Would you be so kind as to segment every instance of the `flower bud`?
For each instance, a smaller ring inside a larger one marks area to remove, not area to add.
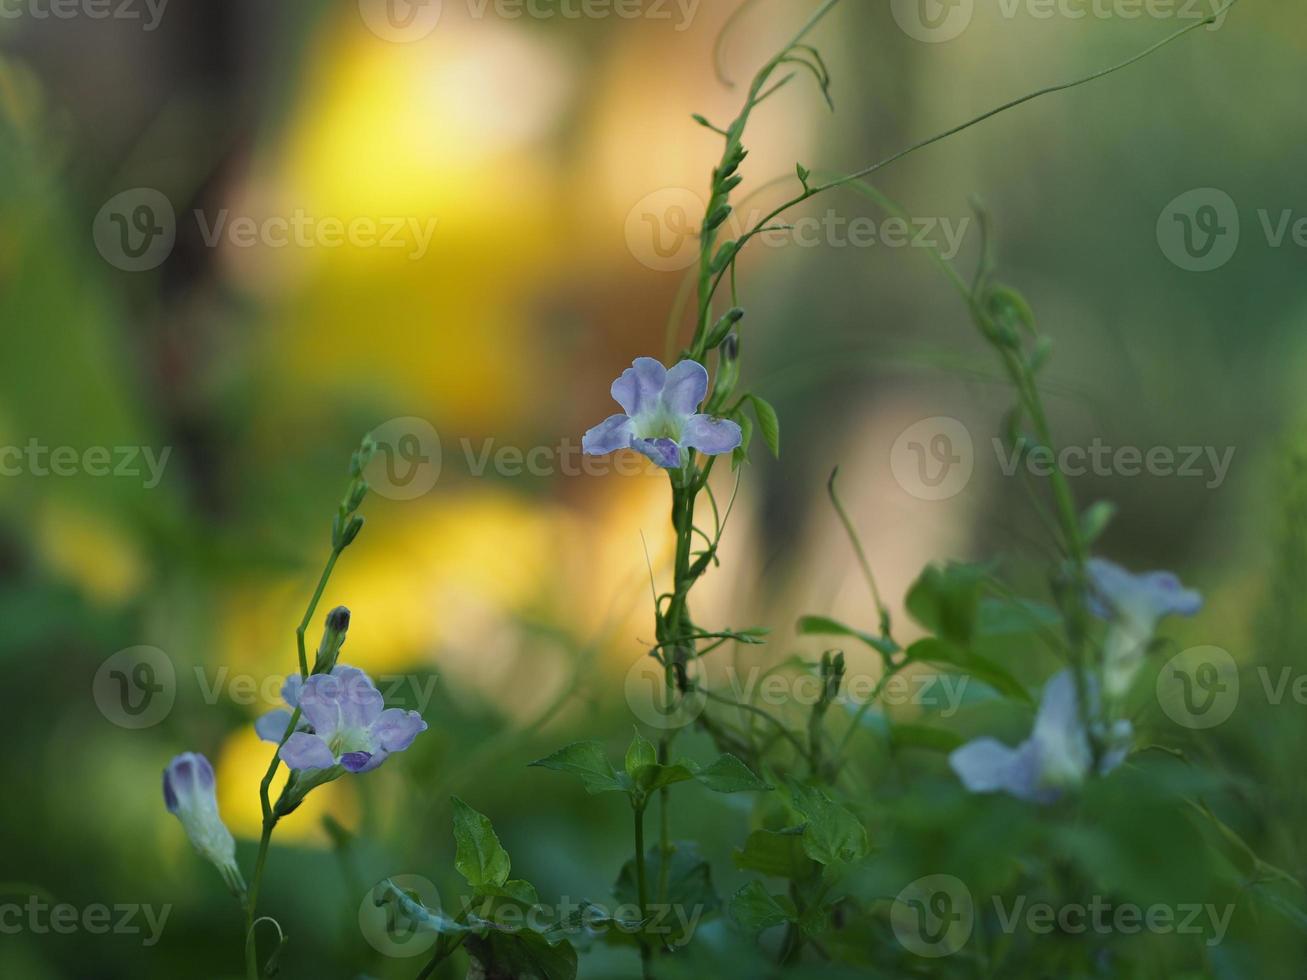
[[[312,673],[317,674],[330,673],[335,666],[349,628],[351,615],[348,607],[338,606],[328,613],[322,639],[316,655]]]
[[[208,759],[199,753],[184,753],[173,758],[163,773],[163,791],[167,810],[179,818],[188,837],[198,853],[215,865],[232,893],[239,897],[245,893],[245,883],[235,859],[235,844],[232,835],[220,818],[216,799],[214,772]]]

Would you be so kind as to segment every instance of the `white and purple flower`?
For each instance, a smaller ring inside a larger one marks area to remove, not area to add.
[[[187,752],[173,758],[163,773],[163,793],[168,811],[177,816],[196,851],[216,866],[234,895],[244,894],[245,884],[235,858],[235,844],[231,833],[220,818],[216,797],[214,771],[208,759],[200,754]]]
[[[967,789],[974,793],[1006,792],[1022,800],[1044,804],[1055,802],[1064,791],[1082,783],[1092,767],[1092,749],[1089,737],[1080,717],[1074,673],[1066,669],[1049,680],[1045,686],[1031,736],[1014,749],[991,737],[977,738],[953,751],[949,758],[950,765]],[[1100,760],[1099,773],[1105,774],[1115,768],[1125,757],[1132,735],[1130,723],[1123,720],[1114,725],[1110,735],[1108,750]],[[1097,715],[1096,689],[1090,684],[1090,715]]]
[[[1096,558],[1087,563],[1091,587],[1090,606],[1095,614],[1108,621],[1109,625],[1104,641],[1103,676],[1105,695],[1112,700],[1118,699],[1128,691],[1151,643],[1160,620],[1170,614],[1193,616],[1202,609],[1202,596],[1196,591],[1184,588],[1176,575],[1163,571],[1135,574],[1109,561]]]
[[[295,731],[280,749],[280,756],[291,770],[326,770],[339,766],[350,772],[366,772],[378,768],[390,754],[407,749],[427,725],[416,711],[384,707],[384,699],[365,672],[353,667],[339,665],[329,674],[315,674],[298,684],[288,681],[283,693],[288,702],[299,707],[307,728]],[[265,738],[280,724],[273,741],[279,741],[290,719],[290,712],[272,712],[259,720],[260,735]]]
[[[583,450],[588,455],[603,455],[627,448],[638,451],[663,468],[675,469],[683,465],[687,450],[696,450],[708,455],[730,453],[742,443],[742,431],[737,423],[696,412],[708,392],[709,374],[701,363],[686,359],[668,369],[655,359],[641,356],[613,384],[610,392],[625,412],[613,416],[586,432],[583,438]]]

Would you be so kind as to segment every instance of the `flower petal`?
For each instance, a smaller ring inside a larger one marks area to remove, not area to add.
[[[332,767],[336,761],[326,742],[320,736],[303,732],[295,732],[280,749],[280,756],[290,769],[296,770],[313,769],[324,769]],[[310,689],[306,684],[305,693]]]
[[[681,361],[668,370],[662,396],[663,406],[676,416],[692,416],[707,395],[709,380],[708,373],[705,367],[697,361],[687,359]]]
[[[1136,575],[1108,560],[1096,558],[1086,563],[1092,587],[1091,606],[1096,614],[1105,619],[1117,616],[1135,621],[1150,631],[1162,617],[1171,614],[1192,616],[1201,610],[1203,602],[1200,592],[1184,588],[1177,576],[1170,572],[1156,571]]]
[[[611,388],[612,397],[619,403],[629,417],[656,409],[661,397],[667,377],[667,370],[658,360],[642,356],[614,382]]]
[[[292,709],[299,706],[299,697],[302,690],[304,680],[299,673],[295,673],[288,676],[281,689],[281,695],[283,699]]]
[[[683,429],[681,443],[687,448],[696,449],[708,455],[716,455],[731,452],[742,444],[742,434],[740,426],[733,421],[713,418],[702,414],[695,414],[688,419]]]
[[[261,740],[269,742],[280,743],[292,716],[291,711],[284,709],[276,709],[262,715],[255,723],[255,731]]]
[[[324,738],[328,738],[337,731],[341,724],[341,708],[339,702],[342,696],[342,683],[337,677],[325,674],[311,675],[304,683],[299,698],[299,705],[303,716],[313,728],[314,732]]]
[[[1037,754],[1032,742],[1028,741],[1013,749],[993,738],[985,737],[969,742],[952,752],[949,757],[950,766],[971,793],[987,793],[1003,791],[1023,800],[1045,803],[1056,799],[1056,793],[1040,788]]]
[[[632,424],[630,418],[625,415],[614,415],[587,431],[583,437],[583,452],[588,455],[604,455],[631,446]]]
[[[355,773],[365,771],[372,757],[371,753],[361,751],[357,752],[351,752],[343,754],[340,761],[342,766],[348,771]]]
[[[360,669],[352,667],[337,668],[332,674],[341,682],[341,695],[339,701],[343,725],[352,728],[367,728],[380,716],[384,708],[384,699],[367,674]]]
[[[415,711],[392,708],[384,711],[371,727],[369,734],[374,744],[383,749],[388,753],[402,751],[410,746],[418,734],[426,730],[428,726],[419,714]]]
[[[668,469],[678,469],[682,464],[682,453],[681,448],[674,440],[666,438],[654,439],[633,439],[630,446],[646,456],[659,466]]]
[[[1081,782],[1089,770],[1092,759],[1092,751],[1087,734],[1081,720],[1074,673],[1065,669],[1046,682],[1031,738],[1037,748],[1040,783],[1051,786],[1072,785]],[[1091,716],[1097,713],[1098,691],[1092,685],[1087,694]]]

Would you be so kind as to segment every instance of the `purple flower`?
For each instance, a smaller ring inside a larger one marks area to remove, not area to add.
[[[385,709],[383,697],[363,671],[353,667],[338,666],[329,674],[313,675],[303,682],[298,693],[298,705],[311,730],[294,732],[279,751],[282,759],[292,770],[326,770],[338,765],[351,772],[365,772],[378,768],[391,753],[405,750],[427,726],[418,713],[397,708]]]
[[[289,705],[289,709],[275,709],[260,716],[255,723],[255,731],[261,740],[280,744],[292,717],[293,709],[299,706],[299,696],[305,679],[297,673],[286,678],[281,690],[282,699]],[[297,730],[306,730],[309,724],[301,718],[297,725]],[[331,673],[335,673],[341,667],[335,667]]]
[[[1110,623],[1104,642],[1103,671],[1105,692],[1109,699],[1118,699],[1128,691],[1151,643],[1160,620],[1170,614],[1193,616],[1202,608],[1203,600],[1198,592],[1184,588],[1178,578],[1170,572],[1156,571],[1136,575],[1109,561],[1096,558],[1086,564],[1091,586],[1089,601],[1092,612]]]
[[[1013,749],[991,737],[978,738],[953,751],[949,758],[950,766],[971,793],[984,793],[1002,791],[1023,800],[1045,804],[1056,801],[1065,789],[1080,784],[1092,766],[1092,747],[1079,713],[1074,675],[1069,669],[1056,675],[1046,683],[1031,737]],[[1104,774],[1112,770],[1124,759],[1132,734],[1129,722],[1119,721],[1112,730],[1109,750],[1100,761],[1099,772]],[[1097,693],[1090,685],[1090,713],[1097,713]]]
[[[216,799],[214,771],[208,759],[199,753],[184,753],[173,758],[163,773],[163,791],[167,810],[179,818],[187,835],[197,852],[216,866],[234,894],[242,894],[246,888],[235,858],[235,844],[232,835],[220,818]]]
[[[610,392],[625,412],[613,416],[586,432],[583,439],[583,451],[589,455],[603,455],[628,448],[638,451],[663,468],[674,469],[683,465],[686,450],[697,450],[708,455],[728,454],[741,444],[742,434],[739,424],[697,413],[697,409],[707,395],[709,379],[707,370],[697,361],[683,360],[669,370],[654,358],[640,357],[613,384]]]

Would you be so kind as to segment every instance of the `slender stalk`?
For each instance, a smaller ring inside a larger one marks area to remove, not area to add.
[[[647,918],[648,898],[644,835],[644,824],[645,802],[633,803],[635,852],[638,903],[640,908],[640,917],[642,921]],[[652,951],[642,928],[640,942],[642,977],[646,980],[652,980]]]

